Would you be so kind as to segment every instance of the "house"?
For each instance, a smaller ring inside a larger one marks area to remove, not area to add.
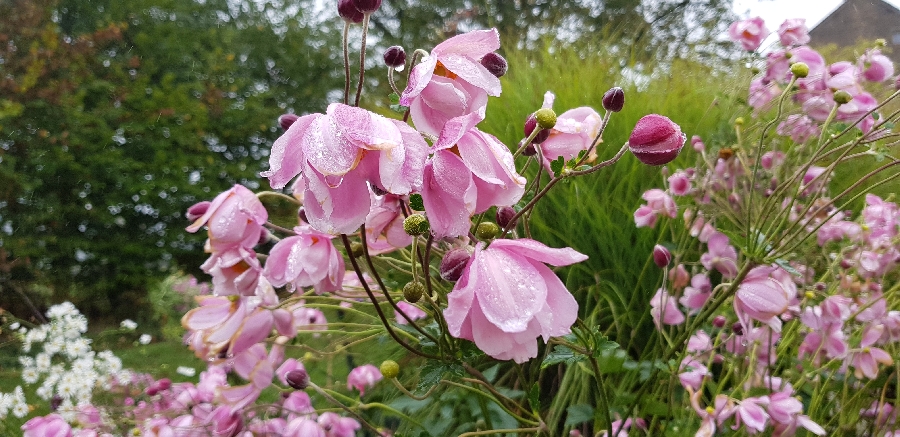
[[[860,40],[872,41],[880,38],[885,40],[888,47],[894,48],[895,53],[900,53],[900,9],[882,0],[846,0],[840,6],[814,28],[810,32],[811,44],[819,46],[830,44],[835,44],[840,47],[852,46]]]

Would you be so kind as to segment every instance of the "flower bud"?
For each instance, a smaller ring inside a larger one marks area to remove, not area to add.
[[[848,92],[844,90],[837,90],[833,96],[833,100],[839,105],[845,104],[850,102],[854,97]]]
[[[289,386],[297,390],[305,390],[309,385],[310,380],[308,374],[305,370],[301,369],[297,369],[289,372],[285,375],[285,379]]]
[[[527,118],[524,125],[524,133],[526,137],[531,135],[531,134],[538,126],[537,119],[535,114],[530,114]],[[542,130],[533,138],[532,143],[535,144],[539,144],[545,141],[549,136],[550,131],[546,130]]]
[[[391,379],[396,378],[399,374],[400,368],[399,364],[395,361],[391,360],[384,360],[381,364],[379,369],[383,377],[387,379]]]
[[[414,214],[404,219],[403,224],[404,231],[411,236],[416,236],[426,234],[430,228],[429,222],[423,214]]]
[[[742,336],[744,333],[743,329],[743,325],[739,322],[735,322],[732,326],[732,330],[736,336]]]
[[[495,238],[501,231],[499,227],[496,223],[490,222],[483,222],[478,224],[477,228],[476,226],[475,236],[482,240],[487,240]]]
[[[417,303],[425,293],[426,289],[425,285],[418,281],[414,281],[406,284],[403,288],[404,299],[410,303]]]
[[[446,253],[441,261],[439,268],[440,275],[442,279],[452,282],[457,281],[461,276],[472,255],[465,248],[457,248],[451,250]]]
[[[162,378],[156,382],[156,385],[159,390],[166,390],[170,388],[171,388],[172,383],[170,379],[166,378]]]
[[[299,118],[296,114],[284,114],[279,116],[277,120],[280,126],[284,131],[288,130],[291,125]]]
[[[556,125],[557,117],[556,113],[552,109],[548,108],[542,108],[535,112],[536,121],[538,126],[545,130],[552,129]]]
[[[400,46],[394,46],[389,47],[384,53],[383,58],[385,63],[388,67],[395,68],[401,67],[405,65],[406,61],[406,54],[404,49]]]
[[[195,221],[204,215],[207,211],[212,202],[208,201],[201,201],[189,207],[186,212],[186,218],[191,222]]]
[[[603,96],[602,101],[603,108],[608,111],[615,112],[619,112],[624,108],[625,98],[623,89],[619,87],[615,87],[608,90]]]
[[[724,316],[720,315],[719,315],[714,318],[712,323],[714,327],[719,328],[720,328],[724,327],[727,321],[727,320]]]
[[[352,242],[350,246],[350,256],[354,258],[357,258],[363,255],[364,255],[364,246],[359,242]]]
[[[355,23],[357,24],[363,22],[364,15],[354,4],[352,0],[338,0],[338,11],[339,15],[345,22],[350,23]]]
[[[879,38],[875,40],[875,46],[878,47],[885,47],[887,43],[886,44],[886,40],[882,38]]]
[[[670,251],[666,247],[657,244],[653,249],[652,256],[655,264],[660,268],[665,268],[668,266],[672,259]]]
[[[679,126],[666,117],[655,114],[650,114],[640,119],[631,134],[628,142],[631,152],[643,163],[649,165],[663,165],[675,159],[685,143],[686,139]]]
[[[508,70],[508,63],[503,57],[496,53],[492,52],[485,55],[480,62],[491,74],[499,78],[505,75]]]
[[[537,149],[534,144],[535,143],[532,143],[525,147],[525,148],[522,153],[522,155],[527,156],[533,156],[537,154]],[[538,138],[542,135],[538,134]]]
[[[515,209],[511,207],[506,206],[502,206],[497,208],[496,215],[496,221],[499,226],[504,229],[508,227],[512,228],[511,222],[516,213]]]
[[[705,145],[703,142],[701,137],[697,135],[694,135],[691,139],[691,144],[694,150],[698,152],[703,152],[705,149]]]
[[[734,123],[736,126],[740,126],[744,125],[745,121],[743,117],[737,117],[734,122]]]
[[[351,0],[356,9],[364,14],[370,14],[374,12],[381,6],[382,0]]]
[[[807,63],[801,62],[796,62],[791,65],[790,70],[793,75],[798,78],[804,78],[808,76],[810,68]]]

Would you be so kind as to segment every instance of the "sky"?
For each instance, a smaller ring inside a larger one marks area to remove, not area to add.
[[[734,11],[741,16],[746,17],[760,16],[765,20],[767,27],[771,30],[775,31],[786,18],[805,18],[810,29],[820,22],[844,2],[840,0],[734,0]],[[900,8],[900,0],[887,0],[888,3]]]

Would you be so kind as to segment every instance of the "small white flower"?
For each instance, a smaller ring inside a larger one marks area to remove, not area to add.
[[[189,367],[182,366],[178,366],[176,370],[176,373],[187,377],[191,377],[195,376],[196,372],[196,369]]]
[[[30,367],[22,370],[21,376],[23,381],[28,384],[32,384],[36,382],[39,378],[39,372],[34,368]]]
[[[148,344],[152,341],[152,337],[148,334],[144,334],[139,337],[139,338],[138,342],[143,345],[147,345]]]
[[[138,327],[137,323],[129,319],[124,319],[120,324],[121,327],[128,330],[134,330]]]
[[[13,322],[9,327],[9,329],[13,331],[17,330],[21,327],[20,323],[16,322]]]
[[[23,418],[28,414],[29,410],[28,405],[23,402],[19,402],[12,408],[13,415],[18,418]]]

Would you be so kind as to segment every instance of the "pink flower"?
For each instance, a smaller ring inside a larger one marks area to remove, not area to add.
[[[658,189],[651,189],[642,194],[642,198],[647,201],[647,205],[642,205],[634,214],[636,225],[638,227],[654,227],[658,216],[665,215],[671,218],[677,217],[677,206],[672,198],[665,191]]]
[[[291,289],[313,286],[318,294],[342,289],[341,284],[345,271],[343,256],[335,247],[331,241],[333,236],[318,231],[307,225],[302,225],[294,228],[295,236],[287,237],[277,243],[270,251],[264,270],[265,275],[275,288],[289,284]]]
[[[50,415],[39,417],[35,417],[27,421],[21,428],[24,437],[68,437],[72,435],[72,429],[60,415],[56,414],[48,414]]]
[[[886,80],[894,75],[894,67],[893,62],[878,50],[868,50],[859,60],[860,70],[862,70],[862,77],[867,80],[873,82],[881,82]]]
[[[685,389],[690,388],[694,390],[699,390],[703,383],[703,379],[711,374],[706,366],[691,356],[687,356],[682,361],[680,369],[682,372],[678,375],[680,382]]]
[[[845,61],[832,64],[828,67],[828,76],[826,80],[826,85],[833,90],[844,90],[854,94],[859,88],[857,80],[858,72],[855,66],[851,62]]]
[[[250,383],[245,385],[222,388],[219,392],[224,402],[235,410],[239,410],[252,403],[256,400],[264,389],[271,385],[275,367],[283,361],[283,346],[275,345],[267,355],[264,344],[254,344],[252,347],[234,356],[234,372]]]
[[[769,35],[770,31],[765,27],[763,18],[755,17],[750,19],[739,21],[731,24],[729,28],[729,35],[732,40],[740,43],[745,50],[749,51],[753,51],[757,49],[765,38]]]
[[[754,109],[759,110],[765,106],[781,93],[781,89],[773,82],[766,83],[763,78],[757,78],[751,82],[748,92],[748,104]]]
[[[282,437],[327,437],[325,431],[315,420],[304,417],[297,417],[290,421],[285,428]]]
[[[806,20],[802,18],[795,18],[791,19],[788,19],[783,22],[777,31],[782,45],[786,47],[806,44],[810,41],[809,30],[805,23]]]
[[[885,329],[884,325],[879,324],[866,327],[861,341],[859,350],[855,351],[850,354],[850,361],[855,370],[855,376],[858,378],[864,378],[875,379],[878,375],[878,363],[888,366],[893,365],[893,360],[890,354],[882,349],[872,346],[879,340]]]
[[[374,197],[371,210],[366,218],[366,235],[369,251],[372,255],[384,253],[400,248],[409,246],[412,242],[412,237],[406,233],[403,227],[404,216],[401,211],[401,196],[386,194],[384,196]]]
[[[808,139],[819,135],[821,130],[810,118],[804,115],[794,114],[789,116],[782,122],[778,126],[776,131],[780,135],[790,136],[793,141],[798,144],[806,142]]]
[[[456,118],[447,123],[438,140],[433,147],[434,153],[425,165],[424,176],[424,185],[421,192],[432,232],[437,238],[465,235],[469,232],[471,214],[481,213],[493,206],[512,206],[524,195],[525,178],[517,174],[511,152],[496,137],[484,133],[473,127],[482,119],[476,113]]]
[[[729,239],[724,233],[716,232],[709,237],[707,244],[709,250],[701,256],[701,264],[708,270],[716,269],[726,278],[734,278],[737,274],[737,253],[735,248],[729,244]]]
[[[747,330],[751,324],[745,319],[748,317],[769,325],[774,331],[781,331],[781,320],[777,317],[786,312],[791,301],[796,296],[797,290],[788,273],[779,267],[761,266],[752,269],[738,287],[734,300],[735,311]]]
[[[406,106],[412,106],[413,100],[421,95],[430,82],[435,80],[434,76],[456,79],[457,78],[485,91],[490,96],[499,96],[501,91],[500,80],[481,64],[480,60],[486,55],[500,49],[500,43],[499,34],[496,29],[473,31],[450,38],[434,47],[429,55],[419,64],[413,67],[407,86],[401,96],[400,104]]]
[[[578,153],[588,149],[596,137],[602,124],[602,117],[593,109],[589,107],[580,107],[568,110],[559,115],[555,126],[549,132],[546,140],[541,143],[541,150],[543,154],[545,167],[549,170],[550,162],[562,157],[567,161],[578,156]],[[552,92],[546,91],[543,107],[551,109],[555,98]]]
[[[769,403],[767,407],[767,411],[773,422],[774,428],[773,436],[782,437],[791,436],[795,435],[798,425],[817,435],[825,435],[826,433],[824,429],[813,421],[806,415],[802,415],[803,407],[802,403],[796,398],[793,395],[792,389],[788,386],[784,390],[774,393],[769,396]]]
[[[282,404],[282,408],[288,412],[286,417],[289,422],[299,417],[302,418],[314,418],[316,411],[309,396],[305,391],[295,390],[286,398]]]
[[[262,228],[268,217],[267,212],[262,204],[253,192],[241,185],[236,186],[218,195],[207,208],[204,214],[195,220],[193,224],[185,229],[189,232],[195,232],[207,224],[210,248],[215,252],[239,248],[253,248],[259,241]]]
[[[214,253],[201,265],[201,269],[212,276],[213,290],[214,295],[238,295],[247,296],[255,293],[259,283],[262,269],[254,250],[243,247],[235,247]]]
[[[348,375],[347,389],[355,389],[359,391],[361,396],[364,394],[365,389],[374,386],[376,382],[377,382],[384,378],[378,368],[371,364],[366,364],[366,365],[355,367]]]
[[[674,173],[667,179],[669,183],[669,189],[673,195],[680,196],[688,195],[692,187],[690,177],[683,171],[678,171]]]
[[[486,91],[458,78],[451,74],[449,78],[441,75],[433,75],[427,85],[417,97],[413,99],[410,105],[410,114],[415,126],[419,131],[437,137],[446,123],[453,118],[473,113],[477,114],[484,118],[488,99],[488,95]],[[412,71],[417,72],[415,67]]]
[[[512,359],[520,363],[538,355],[536,336],[542,336],[546,342],[549,337],[568,334],[577,316],[578,304],[559,279],[544,263],[556,266],[568,265],[585,260],[586,256],[569,248],[559,249],[550,248],[536,241],[526,239],[510,240],[494,240],[486,249],[484,243],[479,243],[459,279],[448,296],[449,304],[444,313],[451,335],[473,341],[483,351],[494,358],[502,360]]]
[[[398,308],[405,313],[408,317],[414,321],[420,319],[427,317],[427,313],[426,313],[418,307],[412,304],[408,303],[404,301],[398,301],[397,304]],[[395,312],[395,319],[398,324],[406,325],[408,322],[399,312]]]
[[[297,175],[301,175],[294,186],[295,195],[301,195],[310,225],[323,232],[348,234],[356,231],[365,221],[371,206],[369,184],[389,193],[405,195],[422,185],[422,170],[429,147],[418,132],[399,120],[392,120],[362,109],[335,103],[329,106],[325,114],[313,114],[300,117],[273,145],[269,162],[271,168],[260,175],[269,178],[272,188],[282,188]]]
[[[851,122],[859,122],[856,126],[866,134],[874,125],[875,121],[871,114],[867,115],[868,112],[876,108],[878,104],[877,100],[870,94],[866,92],[861,92],[854,94],[850,102],[839,106],[836,118],[838,121]]]
[[[234,355],[240,353],[269,336],[274,320],[272,311],[257,307],[258,303],[251,303],[251,298],[245,297],[234,299],[227,296],[199,296],[195,298],[200,306],[189,311],[182,317],[182,326],[191,332],[191,346],[200,358],[215,358],[221,355]]]
[[[660,288],[650,301],[651,310],[651,314],[656,325],[660,330],[662,324],[671,325],[677,325],[685,322],[685,316],[680,310],[677,305],[677,299],[669,294],[665,289]]]
[[[699,403],[703,391],[697,392],[688,387],[687,390],[689,394],[691,405],[702,420],[700,427],[694,437],[713,437],[716,433],[717,427],[721,427],[725,421],[735,414],[735,407],[733,402],[728,396],[720,394],[715,397],[714,402],[714,407],[701,408]]]
[[[332,412],[325,412],[320,415],[317,420],[320,426],[326,430],[326,437],[354,437],[356,434],[356,430],[361,429],[361,424],[352,418],[342,417]]]
[[[682,132],[680,127],[665,116],[654,114],[650,114],[641,118],[637,123],[628,140],[629,148],[638,160],[647,165],[663,165],[675,159],[686,142],[686,136]]]
[[[679,302],[685,307],[690,309],[690,314],[694,314],[703,308],[711,295],[712,287],[708,275],[702,274],[696,274],[691,279],[691,286],[685,288],[684,293]]]
[[[733,429],[738,429],[742,424],[750,434],[754,434],[764,431],[768,422],[769,416],[761,405],[767,405],[769,401],[767,397],[755,397],[747,398],[739,402],[736,408],[736,423]]]

